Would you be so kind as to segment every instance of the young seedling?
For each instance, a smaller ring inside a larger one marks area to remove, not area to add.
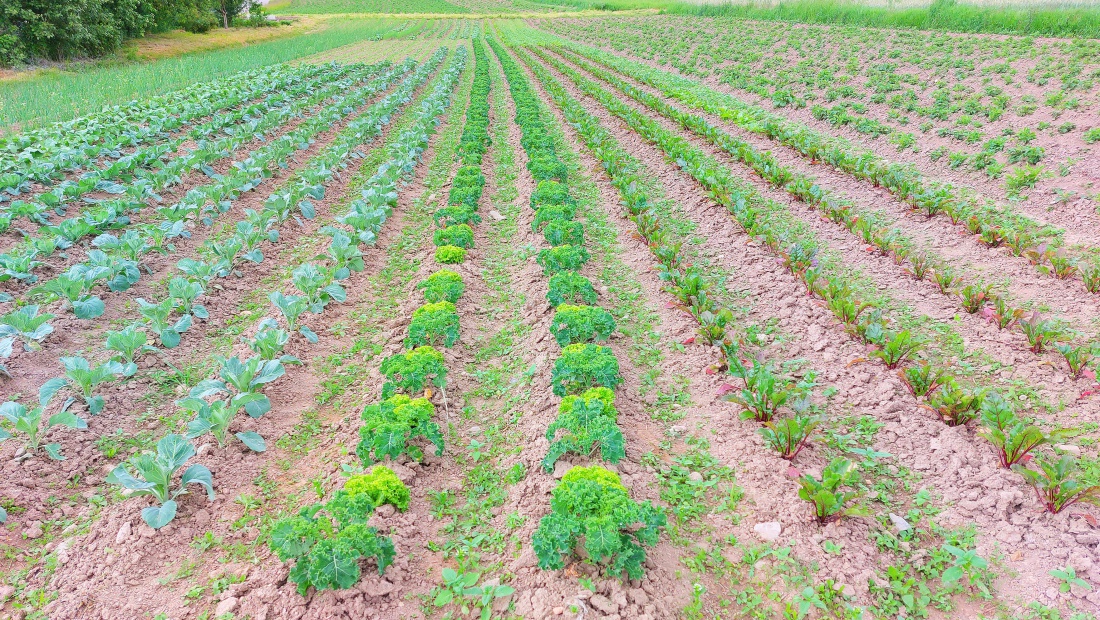
[[[977,417],[979,411],[985,395],[984,390],[968,390],[961,388],[952,380],[947,380],[941,388],[928,397],[928,406],[937,412],[948,426],[963,426]]]
[[[1025,314],[1025,310],[1017,308],[1015,309],[1010,306],[1008,301],[1002,296],[994,296],[992,308],[986,307],[983,311],[983,316],[1003,330],[1014,324],[1022,318]]]
[[[94,367],[84,357],[61,357],[60,361],[65,369],[65,376],[48,380],[39,389],[40,406],[45,407],[61,389],[68,387],[86,404],[90,414],[95,415],[101,412],[106,402],[102,396],[93,394],[94,389],[104,383],[114,380],[116,376],[124,374],[125,369],[119,362],[109,361]],[[71,397],[61,409],[65,409],[73,401]]]
[[[39,314],[39,305],[26,305],[0,317],[0,338],[11,336],[22,341],[26,351],[36,351],[42,348],[40,342],[54,331],[53,326],[48,323],[55,315],[47,313]]]
[[[23,443],[26,458],[35,455],[41,447],[52,460],[65,460],[61,453],[61,447],[59,443],[40,444],[44,436],[52,427],[59,426],[82,430],[87,428],[86,421],[70,412],[64,410],[46,419],[43,426],[44,413],[42,407],[28,409],[20,403],[9,401],[0,405],[0,418],[11,426],[10,431],[0,426],[0,441],[17,437],[14,433],[25,436]]]
[[[182,409],[196,415],[187,425],[186,439],[195,439],[209,432],[215,437],[219,446],[224,448],[229,427],[240,409],[265,397],[254,393],[233,395],[228,401],[216,400],[210,403],[198,398],[188,398],[177,401],[177,405]],[[247,447],[254,452],[264,452],[267,445],[260,435],[254,431],[236,432],[235,436]]]
[[[815,416],[801,416],[797,415],[791,418],[785,418],[765,423],[765,427],[758,431],[764,438],[767,444],[777,451],[783,459],[792,460],[805,448],[814,431],[820,423],[820,419]]]
[[[1092,588],[1090,584],[1076,575],[1076,571],[1073,566],[1069,565],[1062,569],[1052,569],[1047,573],[1059,580],[1059,591],[1063,593],[1070,592],[1073,586],[1076,586],[1086,590],[1091,590]]]
[[[112,360],[122,365],[122,373],[126,378],[135,374],[137,370],[136,358],[141,354],[156,352],[156,348],[148,344],[148,337],[143,329],[137,324],[132,324],[119,331],[108,331],[105,346],[108,350],[117,352]]]
[[[990,300],[992,296],[992,285],[968,284],[961,289],[960,296],[964,310],[970,314],[974,314],[983,309]]]
[[[171,318],[176,312],[176,301],[169,297],[156,304],[147,301],[139,297],[135,301],[139,306],[139,312],[149,325],[154,334],[158,334],[162,345],[166,348],[173,348],[179,345],[182,333],[186,332],[193,323],[192,314],[184,314],[178,319],[173,322]]]
[[[219,379],[207,379],[200,382],[190,390],[189,399],[202,399],[215,394],[224,393],[234,396],[248,396],[240,402],[250,417],[257,418],[270,411],[271,405],[269,399],[261,393],[262,386],[277,379],[285,374],[285,368],[280,360],[265,360],[258,355],[243,361],[235,356],[231,358],[220,358]]]
[[[1029,319],[1019,319],[1018,323],[1028,342],[1032,351],[1037,354],[1042,352],[1047,345],[1059,339],[1063,334],[1053,320],[1040,318],[1039,312],[1035,312]]]
[[[745,385],[740,391],[728,393],[722,396],[723,400],[739,404],[744,410],[740,416],[744,419],[749,419],[764,423],[770,422],[775,416],[780,408],[792,397],[798,398],[800,393],[794,381],[776,376],[766,362],[758,362],[742,374]]]
[[[195,454],[195,447],[183,437],[177,434],[170,434],[158,441],[155,454],[147,452],[134,456],[111,471],[106,480],[108,484],[116,484],[133,491],[133,496],[151,495],[158,504],[142,509],[142,518],[152,529],[158,529],[168,524],[175,518],[177,510],[176,498],[187,493],[187,485],[198,484],[205,488],[210,501],[214,500],[212,476],[207,468],[199,464],[193,464],[183,471],[178,484],[173,487],[174,476]]]
[[[1051,443],[1068,436],[1067,430],[1056,430],[1045,433],[1038,427],[1018,418],[1010,403],[997,392],[990,392],[983,400],[981,406],[981,421],[984,429],[979,433],[992,443],[997,450],[999,459],[1002,467],[1009,468],[1021,462],[1035,449],[1042,445]]]
[[[1087,368],[1089,363],[1094,358],[1095,344],[1089,343],[1076,346],[1069,344],[1056,343],[1055,348],[1062,354],[1068,365],[1072,379],[1078,379]]]
[[[908,329],[898,332],[886,331],[877,343],[877,347],[869,355],[882,360],[889,369],[893,369],[917,352],[923,347],[923,342],[912,336]]]
[[[311,343],[316,343],[319,337],[308,327],[304,325],[299,325],[299,318],[309,309],[310,305],[308,298],[303,295],[285,295],[281,292],[276,291],[269,294],[269,300],[280,312],[286,320],[290,332],[298,332]]]
[[[813,504],[815,517],[819,524],[825,524],[847,516],[866,516],[869,511],[853,503],[863,494],[858,491],[844,491],[841,487],[854,487],[860,483],[856,464],[846,459],[834,459],[823,469],[821,481],[809,474],[802,475],[799,479],[799,497]]]
[[[275,320],[270,318],[266,318],[260,321],[255,337],[251,339],[241,338],[262,360],[278,360],[285,364],[301,364],[300,360],[294,356],[282,353],[290,338],[290,333],[280,328]]]

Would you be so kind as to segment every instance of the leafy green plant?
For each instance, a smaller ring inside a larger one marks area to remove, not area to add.
[[[481,620],[489,620],[492,616],[492,605],[494,600],[512,595],[516,591],[510,586],[501,584],[476,586],[482,574],[474,572],[459,572],[445,566],[442,570],[443,585],[435,588],[431,591],[433,604],[437,608],[445,607],[453,602],[458,604],[461,613],[465,616],[475,612]]]
[[[993,444],[997,451],[1002,467],[1009,468],[1023,461],[1030,452],[1042,445],[1051,443],[1069,435],[1063,430],[1055,430],[1046,434],[1038,427],[1018,418],[1011,404],[997,392],[991,392],[983,399],[980,410],[983,429],[980,434]]]
[[[361,272],[365,267],[363,255],[357,243],[352,242],[351,238],[339,229],[332,229],[332,240],[327,256],[318,256],[318,260],[328,258],[336,268],[334,275],[335,280],[341,280],[349,277],[352,272]]]
[[[462,278],[458,273],[445,269],[440,269],[418,284],[417,288],[423,291],[426,303],[436,303],[442,301],[446,301],[454,304],[461,297],[465,290]]]
[[[433,241],[436,246],[454,246],[466,249],[472,248],[474,243],[474,234],[472,228],[466,224],[458,224],[434,231]]]
[[[592,344],[578,344],[563,346],[561,356],[555,361],[551,379],[552,388],[555,395],[562,396],[569,394],[577,394],[590,388],[600,386],[614,389],[622,382],[618,362],[610,348]]]
[[[828,523],[845,516],[865,516],[869,512],[854,503],[863,494],[858,491],[844,491],[841,487],[856,487],[859,483],[857,465],[846,459],[834,459],[823,469],[821,480],[807,474],[802,475],[798,481],[800,486],[799,497],[813,504],[815,517],[820,524]]]
[[[993,299],[993,307],[984,309],[983,314],[989,321],[995,323],[999,329],[1006,329],[1021,319],[1025,313],[1024,309],[1012,308],[1003,296],[995,296]]]
[[[0,422],[5,422],[10,425],[10,432],[0,425],[0,442],[17,437],[14,433],[24,435],[23,446],[27,456],[37,454],[40,446],[52,460],[65,460],[61,453],[61,446],[57,443],[41,444],[44,435],[53,427],[60,426],[82,430],[87,428],[86,421],[72,413],[64,410],[47,418],[43,426],[44,414],[42,407],[28,409],[18,402],[8,401],[0,405]]]
[[[1066,361],[1069,368],[1071,377],[1075,379],[1079,378],[1086,369],[1088,364],[1094,358],[1095,344],[1089,343],[1075,346],[1071,344],[1056,343],[1055,347],[1063,356]]]
[[[902,370],[898,374],[912,394],[918,398],[923,397],[937,390],[948,378],[944,370],[934,367],[929,361],[923,361],[919,364]]]
[[[280,360],[266,360],[259,356],[255,356],[243,361],[238,356],[229,358],[220,358],[219,379],[208,379],[200,382],[189,392],[189,397],[200,399],[223,392],[233,395],[255,395],[245,399],[242,405],[250,417],[257,418],[270,411],[271,403],[267,396],[262,394],[262,386],[285,375],[285,368]]]
[[[66,376],[48,380],[39,389],[39,400],[43,407],[62,389],[68,387],[86,404],[90,414],[95,415],[101,412],[106,403],[102,396],[93,394],[94,389],[104,383],[113,380],[124,373],[124,367],[116,361],[108,361],[93,367],[88,360],[82,357],[60,357]]]
[[[454,345],[459,339],[459,318],[456,312],[454,304],[448,301],[441,301],[434,303],[428,303],[416,309],[413,313],[409,328],[409,335],[405,342],[406,347],[414,347],[424,345],[435,345],[441,343],[448,348]]]
[[[388,383],[383,389],[383,398],[387,398],[400,390],[413,394],[423,392],[430,384],[444,390],[446,385],[446,369],[442,353],[430,346],[422,346],[387,358],[381,364],[380,370],[388,379]]]
[[[758,430],[767,444],[778,452],[783,459],[793,460],[807,444],[813,433],[820,423],[820,419],[816,416],[807,416],[797,415],[790,418],[769,421],[765,423],[765,427]]]
[[[467,251],[461,247],[450,245],[445,245],[437,248],[434,255],[436,262],[443,264],[459,264],[465,261],[467,255]]]
[[[555,247],[541,249],[538,255],[537,262],[544,270],[544,275],[550,276],[563,271],[579,271],[590,258],[588,251],[584,246],[563,245]]]
[[[571,204],[575,201],[569,196],[568,186],[561,182],[553,180],[543,180],[538,183],[530,199],[531,206],[536,209],[543,205],[558,205]]]
[[[959,292],[963,307],[968,313],[972,314],[976,313],[984,307],[988,303],[992,296],[992,285],[968,284],[962,288]]]
[[[1076,503],[1086,503],[1100,506],[1100,485],[1085,485],[1076,476],[1080,474],[1080,467],[1073,457],[1066,455],[1053,462],[1041,456],[1032,460],[1039,467],[1038,471],[1017,464],[1013,466],[1014,470],[1021,474],[1034,489],[1039,500],[1048,512],[1056,514]]]
[[[360,429],[360,440],[355,452],[365,465],[387,458],[396,459],[403,453],[416,460],[423,459],[423,450],[409,441],[422,436],[436,446],[436,456],[442,455],[445,443],[439,427],[432,419],[436,410],[427,398],[412,398],[403,394],[396,394],[377,404],[367,406],[362,413],[363,424]]]
[[[557,307],[564,303],[582,303],[591,305],[597,302],[597,294],[590,281],[579,273],[568,271],[562,271],[551,276],[549,282],[548,300],[553,307]]]
[[[870,352],[871,356],[882,360],[890,370],[896,368],[900,363],[909,358],[923,347],[923,342],[914,336],[907,330],[897,332],[885,331],[880,339],[873,341],[878,346]]]
[[[270,318],[264,318],[258,325],[257,331],[253,339],[242,338],[251,350],[264,360],[278,360],[284,364],[301,364],[300,360],[294,356],[282,353],[290,338],[290,333],[280,328],[275,320]]]
[[[981,389],[971,390],[960,388],[954,380],[945,380],[941,388],[930,395],[928,399],[928,405],[940,415],[942,420],[950,426],[962,426],[976,418],[986,393]]]
[[[303,295],[286,295],[278,291],[269,294],[268,299],[280,312],[286,319],[289,331],[298,332],[310,342],[315,344],[318,340],[318,335],[305,325],[299,325],[299,319],[310,307],[308,298]]]
[[[560,346],[591,341],[606,341],[615,330],[615,320],[608,311],[596,306],[583,306],[564,304],[557,307],[550,328],[551,333]]]
[[[83,265],[79,265],[43,284],[31,292],[44,292],[55,298],[64,300],[77,318],[86,320],[96,318],[102,315],[105,310],[105,305],[101,298],[87,292],[94,286],[96,278],[101,272],[99,270],[77,269]]]
[[[1087,590],[1092,590],[1091,585],[1086,581],[1077,576],[1075,568],[1070,565],[1060,569],[1052,569],[1047,573],[1060,581],[1059,586],[1059,591],[1063,593],[1070,592],[1073,586],[1077,586]]]
[[[156,352],[156,348],[148,343],[148,337],[145,332],[136,325],[132,324],[119,331],[107,331],[105,349],[116,352],[112,359],[122,365],[122,375],[128,377],[134,375],[137,370],[136,358],[140,354]]]
[[[551,443],[547,455],[541,463],[547,472],[552,471],[557,460],[563,455],[570,452],[590,456],[598,445],[602,460],[617,464],[625,455],[625,440],[616,422],[618,413],[614,406],[614,394],[608,387],[591,388],[579,396],[567,395],[559,407],[558,417],[548,427],[546,437]],[[566,432],[561,438],[556,438],[560,429]]]
[[[540,227],[553,221],[572,220],[575,218],[576,210],[576,205],[546,205],[538,208],[532,223],[532,229],[536,232],[540,230]]]
[[[778,412],[790,399],[799,397],[803,394],[794,381],[777,376],[766,362],[757,362],[740,374],[745,384],[741,390],[731,391],[721,396],[723,400],[739,404],[744,410],[740,416],[744,419],[749,419],[764,423],[771,422]]]
[[[147,452],[132,457],[112,470],[105,481],[110,484],[116,484],[133,491],[133,496],[151,495],[159,504],[142,509],[142,518],[151,528],[158,529],[171,522],[175,517],[177,509],[176,497],[187,493],[188,484],[198,484],[206,489],[209,501],[213,501],[214,495],[212,476],[207,468],[199,464],[193,464],[183,471],[178,484],[173,490],[174,475],[195,455],[194,446],[179,434],[170,434],[158,441],[155,454]],[[132,467],[134,474],[129,473]]]
[[[392,540],[379,535],[377,529],[366,525],[376,507],[368,493],[353,494],[339,489],[328,502],[302,508],[297,515],[281,519],[270,528],[269,547],[283,561],[295,560],[288,579],[297,585],[299,593],[304,596],[312,586],[318,590],[352,588],[361,578],[360,560],[374,558],[380,575],[392,563],[396,555]]]
[[[955,274],[953,270],[947,266],[939,265],[933,271],[933,280],[936,284],[942,294],[949,295],[961,281],[961,278]]]
[[[663,512],[649,502],[639,503],[632,501],[616,474],[599,467],[574,467],[568,471],[551,495],[551,513],[542,519],[532,541],[540,569],[555,570],[565,567],[563,557],[575,554],[579,546],[583,546],[587,561],[604,566],[609,576],[620,576],[625,571],[629,579],[639,579],[644,575],[645,546],[655,545],[661,529],[667,520]]]
[[[149,325],[154,334],[158,334],[162,345],[167,348],[173,348],[179,345],[181,338],[181,334],[185,332],[191,327],[193,320],[191,314],[185,314],[174,321],[171,321],[176,309],[175,301],[171,298],[167,298],[155,304],[140,298],[134,299],[139,307],[139,312]]]
[[[1100,265],[1093,265],[1093,266],[1082,268],[1080,271],[1083,281],[1087,290],[1091,293],[1100,293]]]
[[[53,332],[53,326],[48,323],[55,315],[47,313],[39,314],[39,305],[27,305],[0,316],[0,338],[10,336],[20,340],[24,343],[25,351],[35,351],[41,349],[40,342]]]
[[[988,595],[988,590],[980,577],[981,572],[988,567],[988,562],[978,554],[974,548],[965,550],[949,544],[944,544],[942,549],[952,555],[951,565],[944,570],[941,576],[941,583],[946,586],[954,584],[966,577],[970,584],[978,586]]]
[[[346,481],[344,488],[350,495],[365,494],[369,496],[376,507],[389,504],[401,511],[406,511],[410,500],[410,493],[408,488],[391,469],[384,466],[379,465],[374,467],[366,474],[352,476]]]
[[[310,312],[320,314],[328,304],[334,301],[340,303],[346,301],[346,291],[341,285],[334,282],[336,269],[320,267],[311,263],[304,263],[292,271],[291,280],[295,287],[304,295],[308,302]]]
[[[187,425],[186,439],[195,439],[209,432],[214,436],[220,447],[225,447],[228,429],[239,410],[265,397],[256,393],[244,393],[234,395],[228,400],[216,400],[209,403],[199,398],[189,397],[176,402],[181,409],[191,413],[195,416]],[[264,452],[267,446],[262,436],[253,431],[237,432],[235,436],[247,447],[255,452]]]
[[[548,223],[543,230],[543,234],[546,241],[553,247],[564,245],[584,246],[584,228],[582,222],[567,220],[555,220]]]
[[[1017,322],[1025,336],[1031,349],[1035,353],[1041,353],[1048,344],[1057,340],[1062,336],[1062,332],[1053,320],[1041,318],[1038,312],[1034,312],[1028,319],[1019,319]]]

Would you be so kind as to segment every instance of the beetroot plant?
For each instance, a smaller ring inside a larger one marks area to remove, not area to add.
[[[928,403],[931,408],[938,412],[944,422],[950,426],[962,426],[975,419],[979,413],[985,394],[984,390],[960,388],[954,380],[947,380],[942,387],[931,395],[928,399]]]
[[[914,366],[906,368],[898,373],[900,377],[913,395],[919,398],[924,397],[934,392],[950,379],[944,370],[934,367],[929,361],[924,361]]]
[[[742,375],[744,386],[741,390],[722,395],[723,400],[739,404],[744,409],[740,417],[763,423],[772,421],[779,409],[791,399],[801,396],[801,391],[793,380],[781,378],[774,373],[766,362],[759,362],[746,369]]]
[[[1034,312],[1030,318],[1018,320],[1018,324],[1025,336],[1031,349],[1035,353],[1042,353],[1046,346],[1055,341],[1062,335],[1061,331],[1053,320],[1041,318],[1038,312]]]
[[[863,495],[859,490],[843,490],[843,487],[852,488],[859,484],[859,477],[856,464],[846,459],[834,459],[824,469],[820,480],[809,474],[802,475],[799,479],[799,497],[813,504],[815,518],[821,525],[835,521],[845,516],[865,516],[869,511],[854,503]]]
[[[871,351],[870,355],[883,361],[889,369],[895,369],[905,360],[909,358],[923,347],[923,342],[914,336],[907,330],[897,332],[885,331],[880,339],[876,342],[877,346],[875,350]]]
[[[762,435],[766,443],[778,452],[783,459],[792,460],[805,448],[814,431],[820,425],[820,419],[815,416],[797,416],[767,422],[758,432]]]
[[[1093,343],[1084,344],[1075,346],[1071,344],[1056,343],[1055,348],[1062,354],[1068,365],[1071,377],[1075,379],[1079,378],[1086,369],[1088,364],[1094,358],[1096,345]]]
[[[1012,468],[1022,475],[1033,487],[1040,501],[1048,512],[1056,514],[1075,503],[1085,503],[1100,506],[1100,485],[1084,485],[1076,477],[1080,472],[1080,467],[1074,459],[1067,455],[1053,462],[1045,458],[1037,458],[1033,460],[1040,469],[1036,470],[1017,465]]]
[[[1039,446],[1057,441],[1069,435],[1065,430],[1056,430],[1045,434],[1042,429],[1019,418],[1010,403],[998,393],[992,391],[983,400],[981,407],[981,421],[983,428],[979,433],[992,443],[996,449],[1002,467],[1009,468],[1021,462],[1030,453]]]
[[[981,310],[992,297],[992,285],[968,284],[961,289],[959,293],[964,310],[970,314],[974,314]]]

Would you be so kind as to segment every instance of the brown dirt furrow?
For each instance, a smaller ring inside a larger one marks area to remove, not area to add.
[[[625,149],[639,159],[697,228],[694,235],[705,240],[699,249],[727,279],[725,286],[735,299],[750,300],[742,324],[776,325],[779,332],[764,350],[769,359],[804,359],[836,393],[828,405],[830,423],[846,427],[865,417],[882,426],[874,436],[873,449],[894,455],[889,462],[910,472],[912,490],[927,488],[945,509],[936,522],[949,527],[979,525],[978,550],[985,558],[1005,554],[1005,565],[1018,575],[1003,595],[1013,601],[1037,600],[1050,585],[1046,572],[1071,556],[1096,560],[1096,551],[1075,541],[1089,529],[1081,519],[1064,513],[1054,516],[1036,511],[1032,493],[1019,476],[999,468],[990,448],[969,428],[947,428],[910,395],[896,376],[877,365],[857,362],[865,356],[864,347],[849,339],[826,308],[805,294],[802,285],[782,267],[765,247],[747,237],[721,206],[711,201],[693,179],[665,160],[664,155],[551,68],[547,67],[576,99],[610,131]],[[736,469],[741,487],[761,490],[754,500],[758,520],[778,519],[785,530],[779,541],[790,542],[804,560],[824,567],[822,575],[852,586],[858,601],[866,602],[878,555],[867,535],[881,529],[872,519],[850,519],[821,529],[811,522],[806,504],[795,499],[797,485],[786,476],[787,464],[773,456],[759,456],[759,441],[733,413],[717,413],[713,390],[702,420],[714,432],[712,453]],[[843,557],[829,556],[819,546],[820,537],[846,545]],[[823,462],[818,448],[804,454],[814,465],[799,468],[811,471]],[[908,500],[902,495],[890,510],[903,509]],[[887,508],[875,503],[876,513]]]
[[[928,316],[933,322],[917,332],[935,338],[935,332],[947,325],[955,333],[932,347],[949,363],[975,364],[984,369],[1009,368],[997,376],[1004,382],[1019,381],[1038,390],[1046,402],[1074,402],[1090,385],[1089,379],[1070,380],[1065,363],[1057,351],[1047,351],[1040,355],[1031,352],[1024,336],[1018,329],[1001,330],[977,314],[968,314],[962,309],[956,296],[943,296],[931,282],[915,280],[891,259],[868,251],[864,243],[846,229],[831,222],[784,191],[772,187],[759,178],[751,168],[696,135],[682,130],[671,120],[632,104],[634,109],[669,130],[680,134],[695,147],[714,157],[736,175],[750,183],[761,195],[782,205],[805,224],[823,244],[834,252],[840,264],[864,274],[882,292],[889,295],[897,306],[885,309],[888,318],[897,310],[908,309],[908,314],[919,322]],[[1070,409],[1043,414],[1044,419],[1066,427],[1077,426],[1081,420],[1100,420],[1100,403],[1087,400]],[[979,384],[990,384],[989,379],[978,377]],[[961,346],[950,343],[953,338],[961,338]]]

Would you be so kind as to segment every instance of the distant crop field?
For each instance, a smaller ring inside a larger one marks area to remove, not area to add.
[[[268,8],[272,13],[301,14],[353,13],[393,13],[400,14],[433,13],[444,14],[463,13],[469,11],[465,7],[440,0],[289,0],[289,2],[272,2]]]

